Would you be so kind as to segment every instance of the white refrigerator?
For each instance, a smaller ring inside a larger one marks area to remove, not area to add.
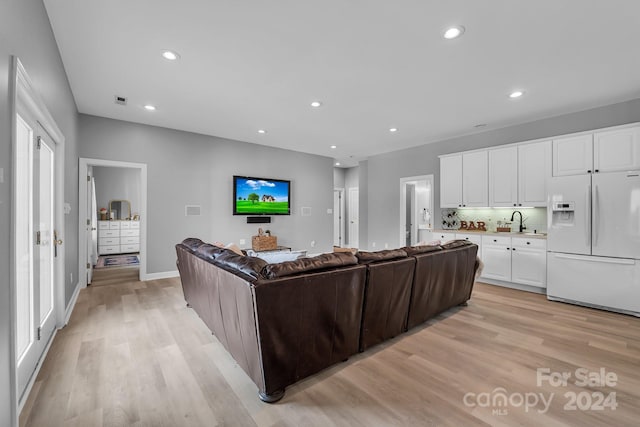
[[[547,257],[547,295],[549,299],[589,306],[640,316],[640,171],[626,171],[555,177],[551,178],[549,189]]]

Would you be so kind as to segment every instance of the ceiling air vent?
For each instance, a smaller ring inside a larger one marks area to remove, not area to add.
[[[121,105],[126,105],[127,101],[128,100],[124,97],[115,95],[115,103]]]
[[[200,216],[201,214],[201,207],[198,205],[185,205],[185,216]]]

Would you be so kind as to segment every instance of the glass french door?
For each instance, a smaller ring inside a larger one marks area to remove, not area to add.
[[[21,111],[16,118],[17,153],[16,160],[15,235],[16,309],[16,322],[17,330],[16,343],[17,371],[19,394],[22,395],[55,328],[54,292],[55,262],[58,241],[55,230],[54,187],[55,181],[55,144],[41,126],[29,115],[28,111]]]

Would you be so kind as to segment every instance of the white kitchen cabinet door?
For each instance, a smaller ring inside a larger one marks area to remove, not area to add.
[[[640,169],[640,127],[635,127],[603,132],[598,132],[594,134],[594,172],[602,172],[625,171],[629,170]]]
[[[462,154],[440,157],[440,204],[441,208],[457,208],[462,206]]]
[[[511,245],[509,237],[487,236],[482,236],[482,259],[484,263],[484,268],[482,273],[482,277],[505,281],[511,281]]]
[[[518,146],[518,206],[535,207],[547,207],[547,182],[551,178],[552,168],[551,141],[542,141]]]
[[[488,151],[477,151],[475,152],[463,153],[462,158],[462,203],[463,207],[485,207],[489,206],[488,201]]]
[[[433,233],[434,238],[441,241],[441,243],[444,243],[453,240],[455,240],[456,236],[457,235],[453,232],[436,232],[438,233]]]
[[[518,198],[518,147],[512,145],[511,147],[489,150],[488,154],[489,170],[488,168],[489,180],[489,206],[494,207],[513,207],[517,206]]]
[[[546,287],[546,241],[539,239],[528,239],[512,238],[512,261],[511,282],[539,287]]]
[[[574,136],[556,139],[553,140],[553,176],[581,175],[591,173],[593,169],[593,134],[585,134],[587,135]]]
[[[456,233],[455,237],[456,239],[465,240],[469,241],[476,244],[478,247],[477,258],[478,256],[481,260],[482,258],[482,236],[480,235],[469,233]]]

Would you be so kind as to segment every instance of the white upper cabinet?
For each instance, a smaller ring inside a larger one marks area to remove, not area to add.
[[[444,156],[440,158],[440,204],[441,208],[457,208],[462,206],[462,154],[456,154],[458,155]]]
[[[593,169],[593,148],[592,144],[593,134],[585,134],[587,135],[574,136],[556,139],[553,140],[553,176],[557,176],[578,175],[591,173]]]
[[[518,206],[535,207],[546,207],[547,203],[547,182],[551,175],[551,141],[543,141],[533,143],[518,145]]]
[[[518,147],[514,146],[508,146],[510,147],[489,150],[488,154],[489,170],[489,206],[494,207],[510,207],[517,206],[518,202]]]
[[[634,127],[602,132],[596,132],[594,135],[593,147],[594,155],[593,165],[594,173],[631,170],[640,168],[640,127]]]
[[[462,154],[462,179],[463,183],[462,188],[462,207],[488,207],[488,153],[485,149],[484,151],[466,152]]]
[[[553,140],[553,176],[577,175],[604,172],[610,172],[640,169],[640,127],[625,127],[582,135],[556,139]]]

